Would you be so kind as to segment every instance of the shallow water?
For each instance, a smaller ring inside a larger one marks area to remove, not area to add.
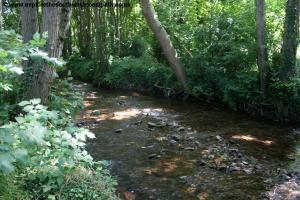
[[[135,92],[125,91],[113,91],[98,89],[86,84],[76,83],[74,88],[85,92],[85,108],[82,112],[79,121],[94,132],[97,138],[89,143],[88,149],[96,160],[110,160],[112,174],[118,179],[120,196],[125,199],[159,199],[164,200],[187,199],[266,199],[265,193],[270,190],[275,184],[279,184],[281,180],[278,176],[278,171],[292,166],[295,168],[299,167],[299,158],[295,153],[299,147],[294,136],[290,134],[292,129],[278,124],[252,118],[223,109],[217,108],[204,102],[196,101],[184,101],[147,96]],[[296,156],[296,161],[291,161],[291,156]],[[150,127],[154,124],[162,127]]]

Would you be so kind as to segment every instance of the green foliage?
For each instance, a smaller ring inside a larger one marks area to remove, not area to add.
[[[32,197],[30,193],[24,189],[24,183],[20,181],[17,181],[18,175],[17,173],[6,175],[0,173],[0,199],[3,200],[28,200],[32,199]]]
[[[149,44],[146,42],[144,38],[134,38],[130,47],[128,51],[128,54],[133,56],[137,58],[140,57],[142,57],[145,53],[149,52],[150,48]]]
[[[73,77],[79,79],[79,80],[88,81],[88,82],[93,80],[94,75],[95,71],[95,61],[93,60],[86,60],[85,58],[81,57],[78,55],[73,55],[70,59],[68,63],[68,70],[69,68],[72,72]]]
[[[35,66],[31,63],[34,63],[30,61],[38,61],[42,63],[46,62],[52,66],[59,67],[63,66],[64,62],[56,58],[49,57],[48,54],[40,50],[39,48],[45,46],[47,34],[43,34],[42,38],[37,32],[35,35],[33,40],[31,40],[29,44],[24,44],[22,41],[21,36],[12,30],[6,30],[4,31],[0,31],[0,125],[5,122],[8,122],[10,111],[14,109],[14,105],[17,99],[25,85],[30,85],[32,81],[32,71]],[[26,61],[33,65],[29,65],[26,68],[26,74],[23,70],[23,66]],[[23,80],[27,80],[26,84],[24,84]]]
[[[132,89],[145,90],[149,91],[154,90],[156,86],[167,88],[175,88],[179,85],[171,69],[158,63],[150,54],[145,54],[139,58],[127,57],[121,58],[114,60],[109,69],[108,73],[106,73],[103,80],[103,84],[110,87],[128,89]]]
[[[52,110],[57,110],[61,111],[67,115],[69,115],[73,116],[79,111],[83,108],[83,93],[77,92],[72,88],[72,84],[71,83],[72,77],[63,80],[59,79],[55,80],[52,85],[52,88],[50,96],[49,108]]]
[[[61,199],[71,200],[75,199],[86,200],[92,200],[96,199],[107,200],[113,200],[120,199],[115,196],[115,192],[114,188],[116,185],[116,181],[110,176],[109,172],[106,168],[106,166],[99,162],[99,167],[95,170],[84,168],[77,168],[75,172],[69,175],[66,179],[67,180],[63,186],[64,190],[64,194],[61,194]]]
[[[78,128],[71,122],[71,118],[57,111],[50,111],[44,106],[40,104],[40,99],[35,99],[28,101],[24,101],[18,104],[23,108],[24,113],[15,119],[17,120],[1,127],[0,147],[0,170],[4,173],[9,173],[14,171],[16,164],[23,169],[21,173],[28,188],[37,199],[53,199],[57,198],[62,199],[71,199],[74,197],[68,195],[92,194],[97,195],[90,184],[101,180],[93,179],[93,181],[85,182],[84,177],[88,180],[101,176],[102,169],[100,169],[85,149],[86,141],[89,138],[95,138],[94,134],[83,128]],[[71,192],[62,190],[65,185],[71,187],[70,179],[67,177],[71,177],[79,170],[85,170],[94,175],[83,177],[83,182],[77,183],[78,191]],[[113,195],[115,182],[111,178],[107,177],[110,181],[105,182],[103,188],[107,188],[103,193],[98,189],[99,195]],[[108,174],[104,170],[103,174]]]

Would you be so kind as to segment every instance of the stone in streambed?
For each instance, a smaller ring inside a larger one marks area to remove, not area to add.
[[[179,135],[173,134],[172,136],[171,134],[171,139],[177,142],[178,142],[182,139],[181,138]]]
[[[113,132],[118,133],[122,133],[123,131],[123,129],[117,129]]]
[[[190,151],[194,151],[196,149],[192,147],[185,147],[184,150]]]
[[[157,159],[161,157],[160,155],[156,154],[152,154],[147,157],[150,159]]]
[[[151,128],[155,127],[156,128],[161,128],[166,126],[166,124],[164,123],[159,123],[161,124],[150,122],[148,122],[148,126]]]
[[[180,131],[184,131],[186,129],[184,127],[180,127],[176,130]]]
[[[205,162],[202,158],[201,160],[197,161],[197,165],[202,166],[203,166],[207,165],[206,160]]]

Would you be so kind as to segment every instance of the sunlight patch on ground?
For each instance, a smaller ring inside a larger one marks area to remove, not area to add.
[[[235,135],[231,137],[234,139],[249,141],[252,141],[264,144],[265,145],[272,145],[274,142],[270,140],[262,140],[250,135]]]
[[[159,172],[159,169],[157,168],[152,168],[148,167],[150,168],[146,168],[144,171],[146,174],[151,175]]]
[[[140,114],[147,115],[155,116],[159,116],[162,115],[164,109],[160,108],[153,109],[149,108],[144,109],[132,108],[128,108],[124,110],[111,111],[106,109],[86,110],[84,115],[83,118],[86,119],[95,119],[96,121],[109,120],[123,120],[131,118],[136,117]],[[90,101],[84,101],[84,105],[87,107],[93,105]]]
[[[128,99],[128,96],[120,96],[116,99]]]
[[[118,120],[129,119],[127,118],[135,117],[142,112],[138,109],[134,108],[130,108],[128,109],[127,109],[123,111],[118,111],[113,113],[113,117],[110,119]]]
[[[90,102],[92,101],[83,101],[84,106],[87,107],[92,105],[94,104]]]

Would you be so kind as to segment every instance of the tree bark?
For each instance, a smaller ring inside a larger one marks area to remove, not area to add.
[[[185,89],[187,89],[186,79],[185,72],[184,72],[182,64],[174,47],[166,31],[160,22],[151,2],[151,0],[141,0],[141,6],[146,20],[152,31],[154,32],[155,36],[159,42],[170,65],[174,71],[178,79]]]
[[[257,55],[257,63],[259,68],[260,76],[260,90],[263,98],[267,97],[266,96],[267,83],[269,67],[268,64],[268,54],[266,40],[266,27],[265,6],[265,0],[256,0],[256,21],[257,41],[258,48]]]
[[[70,25],[71,8],[47,7],[43,7],[42,19],[41,32],[48,32],[48,41],[44,51],[48,52],[49,56],[58,58],[61,56],[63,47],[63,42],[66,36],[67,31]],[[51,66],[45,63],[40,71],[36,80],[34,80],[33,84],[29,91],[28,90],[27,98],[40,98],[43,104],[47,104],[50,90],[51,83],[54,77],[55,69]],[[57,2],[57,0],[52,0],[48,2]],[[65,0],[65,2],[71,2],[71,0]],[[64,0],[60,0],[61,3]]]
[[[283,38],[283,43],[281,52],[282,60],[281,64],[280,73],[279,72],[280,79],[284,81],[296,76],[297,72],[296,63],[296,56],[298,43],[299,31],[299,18],[300,0],[288,0],[286,4],[286,13]]]
[[[22,27],[23,41],[26,42],[30,41],[35,33],[38,32],[38,11],[36,7],[28,7],[22,6],[21,9],[21,19]],[[38,1],[36,0],[21,0],[21,3],[35,3]]]

